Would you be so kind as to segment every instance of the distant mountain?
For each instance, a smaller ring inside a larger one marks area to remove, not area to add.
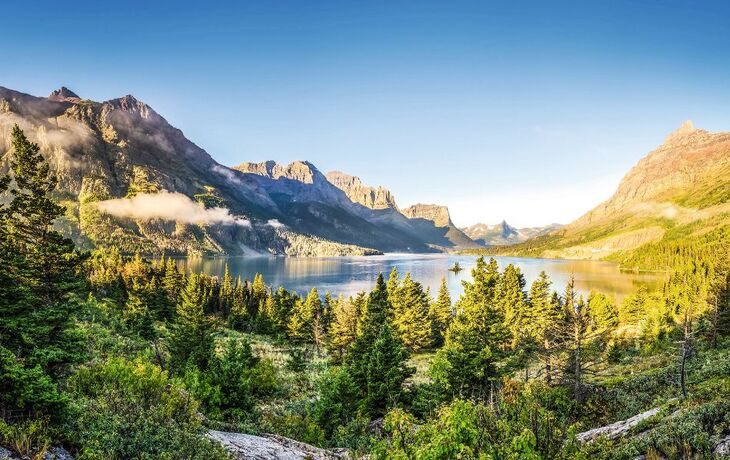
[[[465,234],[475,241],[486,246],[502,246],[520,243],[528,240],[528,239],[547,234],[562,227],[562,225],[556,223],[540,227],[536,227],[516,228],[510,225],[505,220],[500,223],[495,225],[489,225],[480,223],[467,227],[461,229]]]
[[[256,178],[258,185],[267,191],[279,207],[291,215],[300,216],[299,227],[311,232],[316,230],[307,225],[315,225],[317,231],[329,238],[337,238],[336,232],[346,230],[346,236],[368,244],[368,246],[390,251],[429,252],[470,248],[479,246],[468,238],[459,235],[452,239],[450,225],[410,218],[399,210],[391,193],[382,187],[374,188],[363,184],[359,178],[341,173],[330,173],[327,178],[310,162],[296,161],[288,165],[281,165],[271,161],[260,163],[243,163],[232,169]],[[323,223],[325,216],[331,216],[333,220]],[[370,200],[366,196],[368,191],[372,192]]]
[[[433,204],[417,204],[410,207],[403,209],[402,212],[414,225],[418,227],[420,233],[431,240],[437,241],[441,239],[448,242],[452,247],[462,249],[477,248],[481,245],[474,241],[461,230],[455,226],[451,220],[449,211],[447,207]]]
[[[613,196],[567,226],[550,234],[504,249],[504,253],[550,257],[584,258],[595,259],[606,258],[623,263],[628,266],[647,267],[649,261],[639,259],[639,255],[662,250],[657,245],[679,248],[678,244],[697,244],[710,250],[717,244],[726,244],[730,230],[730,132],[713,133],[697,128],[688,120],[678,129],[666,137],[663,143],[641,160],[625,175]]]

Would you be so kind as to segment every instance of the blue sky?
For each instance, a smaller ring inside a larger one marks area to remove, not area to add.
[[[232,165],[247,161],[307,159],[326,172],[335,168],[360,176],[365,182],[390,187],[401,206],[425,201],[449,205],[457,225],[506,220],[519,226],[571,221],[611,194],[623,174],[686,118],[711,131],[730,130],[730,2],[665,0],[545,2],[388,1],[128,2],[43,2],[30,0],[4,4],[0,37],[3,64],[0,85],[42,96],[63,84],[89,99],[104,100],[130,93],[145,101],[223,164]]]

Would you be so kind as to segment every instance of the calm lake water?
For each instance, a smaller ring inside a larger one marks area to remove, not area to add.
[[[243,279],[252,279],[256,273],[262,273],[267,284],[277,288],[281,286],[302,294],[315,287],[323,294],[328,290],[334,295],[353,295],[360,291],[371,289],[378,274],[382,272],[387,276],[395,266],[402,276],[409,271],[413,278],[431,289],[432,295],[436,294],[442,278],[446,277],[453,300],[463,292],[462,281],[471,279],[471,269],[475,264],[476,256],[433,254],[387,254],[382,256],[313,258],[275,257],[186,258],[177,260],[182,269],[222,276],[226,263],[233,277],[239,276]],[[616,265],[608,262],[500,257],[495,257],[501,268],[511,263],[518,267],[526,277],[528,287],[543,269],[553,282],[553,288],[561,293],[570,276],[574,276],[577,289],[586,295],[593,289],[613,296],[619,301],[642,286],[653,288],[661,286],[665,278],[662,274],[621,272]],[[457,262],[465,269],[457,274],[447,270]]]

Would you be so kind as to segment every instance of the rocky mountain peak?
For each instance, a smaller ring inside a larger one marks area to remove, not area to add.
[[[73,99],[80,100],[80,98],[77,94],[63,85],[60,89],[55,90],[49,95],[49,99],[58,101],[62,101],[68,99]]]
[[[401,211],[407,217],[413,219],[423,219],[431,221],[438,227],[442,227],[453,226],[448,208],[446,206],[431,204],[422,204],[418,203]]]
[[[104,102],[104,105],[113,109],[129,113],[138,115],[142,118],[147,119],[156,114],[152,108],[132,95],[129,94],[119,98],[110,100]]]
[[[695,129],[694,123],[690,120],[686,120],[680,127],[668,135],[665,139],[665,143],[669,144],[677,140],[687,136],[699,130]]]
[[[350,175],[339,171],[332,171],[326,174],[326,179],[336,187],[345,192],[349,199],[372,209],[398,209],[393,195],[389,190],[381,186],[373,187],[363,184],[359,177]]]
[[[245,162],[232,168],[242,172],[255,174],[276,180],[282,178],[284,178],[308,184],[312,184],[319,183],[326,180],[321,172],[310,162],[297,160],[287,165],[281,165],[272,160],[258,163]]]

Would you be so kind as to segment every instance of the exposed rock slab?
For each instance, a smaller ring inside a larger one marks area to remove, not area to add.
[[[636,415],[628,419],[616,422],[606,426],[596,428],[577,434],[576,439],[582,443],[589,443],[601,437],[605,437],[609,439],[617,439],[627,434],[630,430],[641,422],[660,413],[661,408],[654,408],[647,411]]]
[[[260,436],[238,433],[223,432],[211,430],[205,435],[210,439],[217,442],[237,460],[268,460],[272,459],[281,460],[330,460],[346,458],[346,453],[337,452],[316,447],[284,437],[268,434]]]
[[[54,446],[55,447],[50,447],[44,455],[42,460],[74,460],[74,457],[67,451],[63,448]],[[9,450],[5,448],[0,446],[0,460],[19,460],[22,458]]]
[[[723,457],[730,457],[730,435],[721,439],[715,446],[713,452],[713,456],[718,458]]]

